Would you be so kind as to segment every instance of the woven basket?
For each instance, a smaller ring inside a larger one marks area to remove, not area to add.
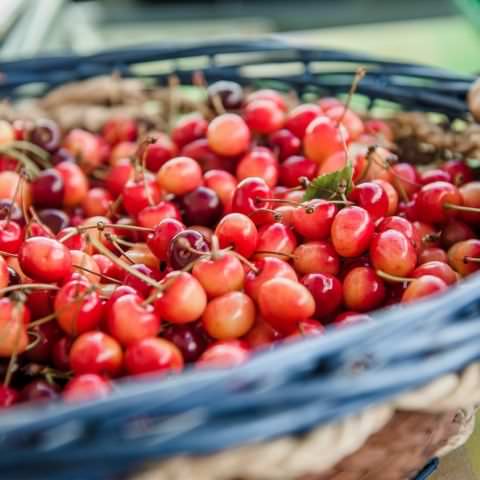
[[[190,372],[157,381],[150,379],[121,382],[109,398],[80,405],[47,404],[40,407],[18,407],[0,415],[0,479],[47,479],[91,480],[131,476],[137,480],[403,480],[427,478],[437,465],[436,458],[463,444],[473,430],[475,405],[480,401],[480,277],[473,276],[441,296],[406,307],[399,306],[374,314],[377,321],[339,330],[256,355],[250,362],[234,369]],[[469,119],[466,95],[474,79],[422,66],[382,60],[350,53],[297,47],[277,41],[262,41],[186,46],[153,47],[107,52],[87,57],[61,56],[1,63],[0,95],[16,99],[42,94],[64,83],[117,72],[122,78],[133,77],[166,83],[173,73],[186,85],[200,68],[207,82],[229,78],[245,85],[267,85],[304,94],[337,95],[348,91],[357,64],[366,65],[369,73],[359,85],[358,93],[368,99],[370,109],[386,99],[398,109],[441,113],[451,119]],[[120,79],[110,91],[111,103],[121,102],[126,94]],[[257,66],[272,66],[266,75],[259,74]],[[84,91],[96,96],[87,82]]]

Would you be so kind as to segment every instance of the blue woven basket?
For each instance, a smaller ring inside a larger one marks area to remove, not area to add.
[[[169,458],[176,455],[203,455],[244,444],[271,440],[279,437],[304,434],[313,428],[359,412],[370,406],[384,403],[402,393],[424,385],[444,374],[460,371],[480,358],[480,278],[473,277],[443,295],[408,307],[397,307],[377,313],[375,322],[335,331],[257,355],[245,365],[228,370],[186,372],[182,375],[160,380],[123,381],[109,398],[95,402],[77,405],[50,404],[39,407],[18,407],[0,415],[0,479],[52,479],[87,480],[112,478],[130,471],[146,460]],[[358,93],[369,98],[371,107],[378,100],[389,100],[402,109],[440,112],[452,118],[465,118],[468,114],[465,97],[473,78],[418,65],[376,59],[368,56],[330,50],[295,47],[278,41],[263,41],[218,43],[199,46],[160,46],[111,51],[89,56],[66,55],[0,63],[0,96],[18,98],[25,95],[24,87],[33,84],[41,86],[38,95],[64,83],[116,71],[125,76],[137,76],[136,67],[141,64],[198,57],[206,59],[203,71],[207,80],[231,79],[244,84],[266,84],[281,88],[335,95],[348,91],[357,63],[368,66],[368,76],[359,84]],[[248,67],[266,64],[300,64],[302,73],[270,76],[247,76]],[[193,70],[174,68],[168,73],[145,75],[162,83],[174,72],[185,85],[191,81]],[[437,462],[432,461],[417,478],[424,479],[435,469]]]

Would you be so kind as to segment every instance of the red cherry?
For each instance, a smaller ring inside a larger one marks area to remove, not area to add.
[[[453,184],[458,186],[472,181],[474,180],[474,176],[473,171],[464,161],[458,160],[449,160],[443,164],[441,168],[450,174]]]
[[[370,247],[370,256],[372,263],[376,270],[380,270],[390,275],[402,277],[408,276],[412,272],[416,265],[417,257],[413,244],[409,241],[405,235],[397,230],[386,230],[375,235],[372,240]]]
[[[386,217],[379,222],[376,227],[377,232],[383,232],[391,229],[396,230],[404,234],[406,238],[410,240],[417,251],[421,246],[422,242],[417,230],[410,221],[402,217],[398,216],[389,216],[391,217]]]
[[[209,259],[201,259],[193,266],[192,274],[200,283],[210,298],[219,296],[236,290],[240,290],[243,288],[245,273],[243,266],[238,258],[228,253],[221,253]]]
[[[226,113],[215,118],[210,123],[207,132],[208,143],[211,149],[217,154],[227,156],[234,156],[242,154],[247,150],[250,143],[250,131],[244,120],[238,115],[230,113]]]
[[[163,189],[170,193],[177,195],[183,195],[194,190],[202,184],[202,171],[198,163],[193,159],[186,157],[178,157],[168,160],[159,170],[157,176],[158,185]]]
[[[264,147],[256,147],[241,159],[237,166],[236,173],[236,177],[240,181],[249,177],[258,177],[263,179],[270,188],[272,188],[277,184],[279,175],[279,168],[278,161],[270,150]]]
[[[12,388],[0,384],[0,410],[3,408],[9,408],[20,400],[20,396],[18,392]]]
[[[472,212],[462,211],[460,215],[462,220],[472,225],[477,225],[480,221],[480,181],[472,181],[465,184],[461,186],[459,190],[461,195],[463,199],[463,206],[478,209],[478,212]]]
[[[359,116],[354,112],[343,105],[334,106],[326,110],[326,114],[332,121],[336,123],[340,122],[347,132],[350,140],[353,141],[357,140],[364,132],[364,126],[363,122]]]
[[[70,371],[69,354],[70,350],[73,343],[73,339],[68,337],[62,337],[61,339],[54,343],[52,348],[51,355],[52,360],[53,364],[58,370],[63,371]]]
[[[254,132],[262,134],[269,134],[281,128],[285,121],[284,111],[272,101],[265,99],[257,99],[248,103],[244,111],[244,115],[245,121],[249,128]]]
[[[241,292],[230,292],[217,297],[209,302],[202,316],[202,322],[205,329],[210,336],[219,340],[230,340],[238,338],[246,334],[254,324],[255,320],[255,307],[253,301],[245,294]]]
[[[258,301],[262,317],[275,329],[283,333],[288,334],[295,330],[299,321],[309,318],[314,314],[316,308],[314,299],[308,289],[301,284],[295,281],[286,278],[276,277],[264,283],[261,287],[259,291]]]
[[[326,241],[313,241],[299,245],[293,253],[294,257],[294,266],[296,271],[301,274],[318,273],[325,273],[335,275],[337,275],[340,269],[340,260],[338,254],[330,243]]]
[[[155,310],[160,317],[165,320],[174,324],[180,324],[192,322],[200,318],[204,311],[207,303],[207,296],[204,289],[195,277],[185,272],[171,272],[164,279],[164,283],[168,287],[157,298],[155,302]]]
[[[307,240],[322,240],[330,236],[331,228],[333,221],[338,210],[335,205],[325,200],[318,199],[303,203],[301,207],[295,209],[293,213],[293,223],[295,230]]]
[[[177,234],[185,230],[185,226],[178,220],[174,218],[165,218],[159,222],[157,226],[154,228],[154,232],[147,237],[147,245],[159,260],[165,261],[167,258],[168,248],[173,237]]]
[[[23,239],[24,232],[22,228],[19,224],[13,221],[8,222],[7,220],[0,220],[0,250],[13,254],[17,253],[22,243]]]
[[[286,262],[275,257],[265,257],[255,262],[256,271],[252,270],[246,273],[245,282],[245,293],[257,302],[260,289],[264,283],[274,278],[280,277],[289,279],[293,281],[297,281],[297,276],[293,268]]]
[[[248,95],[247,100],[247,104],[254,101],[259,100],[268,100],[276,104],[276,106],[286,113],[288,107],[284,97],[279,91],[271,89],[261,89],[256,91],[255,91]]]
[[[199,113],[193,113],[182,118],[178,121],[171,132],[171,136],[176,145],[180,148],[189,143],[205,136],[207,131],[208,123]]]
[[[34,347],[25,352],[22,356],[32,362],[43,364],[47,364],[52,356],[52,351],[54,344],[62,337],[62,333],[57,324],[53,322],[49,322],[34,328],[33,332],[37,339]]]
[[[272,256],[277,253],[280,257],[292,254],[297,245],[297,241],[293,232],[290,228],[282,223],[274,223],[269,225],[265,225],[259,229],[257,248],[254,257],[256,259],[266,256]],[[263,252],[270,252],[268,253],[261,253]]]
[[[76,128],[67,133],[63,140],[62,146],[71,153],[85,172],[89,172],[100,165],[102,162],[102,155],[100,138],[94,134],[85,130]],[[72,163],[71,165],[78,166]]]
[[[111,168],[107,173],[105,180],[105,186],[114,197],[118,197],[122,193],[127,182],[133,178],[134,173],[134,169],[131,163],[130,159],[126,158],[120,160],[114,165]]]
[[[431,261],[439,261],[444,263],[448,263],[448,256],[446,252],[442,248],[436,247],[427,247],[420,252],[418,256],[418,265],[424,264]]]
[[[129,180],[125,185],[122,193],[123,197],[123,205],[130,216],[134,217],[144,209],[152,204],[154,205],[159,203],[161,199],[161,192],[155,180],[149,176],[138,180]]]
[[[289,112],[285,125],[285,128],[292,132],[298,139],[303,139],[308,125],[316,118],[322,115],[323,111],[318,105],[306,103],[308,104],[303,104],[296,107]]]
[[[417,236],[420,240],[420,249],[431,247],[439,246],[438,234],[435,228],[431,225],[423,222],[416,221],[412,223],[417,233]]]
[[[301,140],[288,130],[286,129],[280,129],[270,135],[268,139],[268,143],[272,150],[275,152],[279,159],[281,161],[291,156],[297,155],[301,153]]]
[[[388,197],[385,191],[378,183],[372,182],[364,182],[354,187],[350,195],[350,200],[366,210],[374,221],[386,215],[388,211],[389,204],[388,203]]]
[[[42,170],[32,183],[33,202],[38,207],[50,207],[54,208],[62,206],[64,197],[64,185],[63,178],[59,171],[53,168]]]
[[[145,298],[149,296],[151,292],[152,288],[151,286],[129,272],[124,279],[124,284],[133,287],[139,295]],[[131,268],[154,280],[158,281],[162,279],[162,275],[159,271],[141,263],[135,263]]]
[[[72,265],[72,258],[69,250],[63,244],[56,240],[44,237],[32,237],[24,241],[19,250],[19,262],[23,272],[31,278],[38,281],[45,282],[57,282],[67,277],[71,271]]]
[[[151,373],[162,374],[166,374],[172,372],[179,372],[183,369],[184,363],[182,355],[178,348],[172,343],[164,339],[158,338],[146,338],[128,346],[125,355],[125,365],[129,374],[136,375]]]
[[[424,172],[420,173],[419,178],[421,184],[424,185],[438,181],[442,181],[451,183],[452,177],[447,171],[439,169],[431,169],[433,170],[428,170]]]
[[[475,237],[475,234],[472,228],[467,224],[459,220],[455,219],[450,219],[447,224],[443,226],[441,236],[441,241],[443,246],[448,248],[458,242],[470,239]]]
[[[419,174],[416,168],[412,165],[408,163],[399,163],[392,166],[391,169],[393,174],[392,183],[402,197],[405,195],[410,198],[421,188]]]
[[[389,124],[382,120],[376,119],[370,119],[365,121],[364,126],[365,124],[365,131],[369,134],[371,134],[383,140],[392,141],[394,140],[394,135],[392,129]]]
[[[152,206],[148,206],[138,212],[137,219],[139,225],[148,228],[155,228],[159,223],[165,219],[172,219],[181,220],[181,215],[179,209],[174,203],[166,201],[162,201],[157,204]]]
[[[187,229],[178,233],[172,238],[168,247],[167,256],[168,265],[175,269],[179,270],[182,269],[192,262],[198,259],[204,253],[209,252],[209,247],[204,236],[198,231],[191,229]]]
[[[139,149],[136,142],[121,142],[111,148],[109,156],[109,161],[110,165],[115,166],[123,160],[129,160],[134,157],[139,153]]]
[[[54,384],[52,385],[43,380],[34,380],[28,384],[22,389],[21,393],[21,397],[22,401],[27,402],[50,401],[54,400],[58,398],[59,387]]]
[[[306,178],[311,181],[315,178],[318,166],[315,162],[304,157],[295,155],[287,158],[280,166],[280,177],[281,183],[287,187],[295,187],[299,185],[301,178]]]
[[[82,203],[82,207],[86,216],[90,217],[93,216],[101,216],[108,215],[113,202],[113,198],[109,191],[103,188],[91,188],[88,192]]]
[[[275,342],[277,342],[281,337],[279,333],[275,331],[272,327],[261,318],[257,318],[256,322],[244,338],[243,338],[250,348],[254,350],[257,349],[271,348]]]
[[[256,177],[251,177],[243,179],[236,187],[232,200],[232,210],[235,212],[242,213],[248,216],[255,212],[261,208],[269,208],[270,204],[267,200],[261,200],[272,198],[272,193],[264,179]]]
[[[142,305],[143,299],[137,295],[129,293],[117,297],[113,302],[107,305],[108,311],[107,323],[108,331],[121,345],[127,346],[142,339],[156,336],[160,329],[161,321],[151,305]]]
[[[70,365],[76,375],[87,374],[91,374],[106,375],[111,377],[115,377],[121,372],[123,361],[123,354],[120,346],[116,340],[108,335],[98,331],[84,333],[76,338],[70,350]]]
[[[202,354],[208,346],[208,341],[206,337],[204,329],[200,323],[190,323],[183,325],[169,325],[162,333],[162,337],[171,342],[179,349],[186,363],[191,363],[196,361]]]
[[[136,141],[138,134],[138,127],[137,122],[132,118],[114,117],[107,120],[102,129],[102,136],[109,144],[114,145],[123,141]]]
[[[63,331],[72,336],[77,336],[85,332],[96,329],[102,317],[102,305],[99,297],[97,293],[91,289],[91,285],[87,281],[81,280],[71,280],[62,287],[58,292],[55,298],[54,307],[57,321]]]
[[[184,212],[184,216],[186,223],[191,225],[212,226],[216,224],[223,212],[223,208],[219,198],[215,191],[206,187],[201,186],[185,195],[182,203]]]
[[[230,368],[244,363],[249,359],[250,353],[245,343],[237,340],[232,340],[228,341],[223,341],[215,343],[206,349],[205,351],[197,362],[197,366],[203,368]]]
[[[0,331],[2,334],[0,337],[0,358],[4,357],[8,358],[16,353],[20,354],[26,350],[28,343],[28,338],[24,316],[27,311],[27,308],[18,308],[20,304],[15,303],[6,296],[0,300]]]
[[[333,323],[337,328],[341,328],[360,323],[372,322],[372,318],[368,315],[352,311],[348,311],[340,314],[335,318]]]
[[[88,179],[82,170],[75,163],[63,162],[55,166],[55,169],[60,172],[62,177],[64,186],[63,205],[67,207],[73,207],[81,204],[87,194],[89,187]]]
[[[322,273],[314,273],[306,275],[301,279],[301,283],[309,290],[315,300],[316,308],[314,317],[322,319],[334,313],[340,306],[343,300],[343,292],[342,283],[334,275]]]
[[[256,226],[249,217],[240,213],[230,213],[222,218],[215,229],[215,235],[217,236],[221,248],[227,248],[232,246],[236,252],[247,258],[252,256],[257,247],[258,239],[258,234]]]
[[[111,391],[112,388],[110,383],[105,379],[95,374],[82,374],[71,379],[65,388],[62,395],[65,402],[70,403],[89,401],[107,396]]]
[[[438,293],[447,289],[447,284],[437,276],[429,275],[424,275],[414,280],[409,284],[402,297],[402,303],[408,303],[430,295]]]
[[[468,240],[462,241],[455,244],[448,250],[448,257],[450,266],[462,276],[466,276],[475,272],[480,269],[480,263],[478,260],[480,257],[480,240],[476,239],[470,239]]]
[[[335,249],[339,255],[346,257],[354,257],[359,255],[368,249],[372,237],[374,232],[374,226],[370,216],[366,210],[360,207],[355,206],[345,208],[339,211],[334,220],[332,225],[331,232],[332,241]]]
[[[330,155],[343,150],[343,143],[341,129],[342,127],[338,128],[334,122],[329,118],[325,116],[319,116],[310,123],[306,130],[304,138],[304,148],[306,157],[320,164],[327,159]],[[348,135],[345,131],[343,135],[346,142],[348,139]]]
[[[383,282],[373,269],[365,267],[358,267],[349,271],[344,279],[343,288],[345,304],[347,308],[361,312],[373,310],[381,305],[385,297],[385,288]]]
[[[298,324],[298,329],[291,334],[288,338],[302,337],[319,335],[323,335],[325,332],[325,328],[319,321],[312,319],[301,320]]]
[[[458,213],[457,211],[448,207],[462,204],[462,196],[458,189],[450,183],[441,181],[437,181],[423,186],[419,192],[415,204],[419,220],[430,223],[446,223],[447,220]]]
[[[175,143],[171,140],[169,136],[160,132],[155,132],[153,142],[146,145],[141,153],[142,162],[145,162],[146,168],[152,172],[157,172],[164,163],[174,157],[178,154],[178,149]]]
[[[444,281],[447,285],[451,285],[457,282],[457,275],[451,267],[446,263],[439,261],[431,261],[423,264],[416,268],[412,273],[412,277],[418,278],[424,275],[432,275],[437,277]]]
[[[230,208],[233,195],[238,182],[236,178],[233,175],[226,171],[217,169],[212,169],[204,174],[204,180],[205,186],[213,190],[217,194],[221,201],[225,210]]]
[[[392,184],[384,180],[379,179],[373,180],[373,182],[381,186],[384,190],[387,195],[388,200],[388,204],[387,215],[391,216],[396,214],[398,207],[399,200],[399,196]]]

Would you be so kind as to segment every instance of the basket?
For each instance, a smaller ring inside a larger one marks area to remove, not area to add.
[[[228,370],[190,371],[161,380],[144,379],[120,382],[114,393],[106,399],[77,405],[49,404],[38,407],[25,406],[0,414],[0,470],[2,479],[89,479],[125,478],[143,468],[136,480],[401,480],[426,479],[437,466],[436,458],[464,443],[473,429],[475,404],[480,401],[480,277],[473,276],[440,297],[375,313],[376,321],[330,332],[325,336],[310,338],[258,354],[247,364]],[[371,109],[384,100],[397,109],[437,112],[452,118],[469,118],[466,96],[474,78],[419,65],[388,61],[353,53],[299,47],[276,40],[218,43],[196,46],[169,45],[106,52],[90,56],[58,56],[1,63],[0,95],[15,98],[43,94],[53,87],[76,80],[117,72],[123,77],[144,78],[165,83],[173,72],[186,85],[199,67],[192,68],[186,59],[203,60],[202,70],[207,82],[228,78],[246,85],[266,85],[307,94],[337,95],[348,92],[357,64],[368,66],[368,76],[359,84],[358,93],[366,98]],[[266,64],[276,66],[277,74],[259,74],[255,68]],[[157,72],[166,61],[171,70]]]

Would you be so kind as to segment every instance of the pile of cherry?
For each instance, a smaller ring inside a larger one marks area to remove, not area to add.
[[[160,375],[178,373],[189,364],[197,368],[231,367],[247,360],[252,352],[308,335],[323,335],[326,326],[336,328],[371,319],[365,312],[437,293],[480,268],[480,181],[475,181],[472,169],[459,159],[420,169],[395,156],[395,138],[387,121],[362,118],[338,100],[330,98],[291,107],[280,93],[264,89],[248,94],[234,82],[217,82],[209,87],[207,100],[214,114],[208,119],[197,113],[179,118],[168,133],[146,130],[139,122],[126,118],[111,118],[99,134],[77,129],[62,133],[52,120],[0,122],[0,381],[0,407],[61,397],[66,401],[77,401],[109,394],[119,377],[154,373]]]

